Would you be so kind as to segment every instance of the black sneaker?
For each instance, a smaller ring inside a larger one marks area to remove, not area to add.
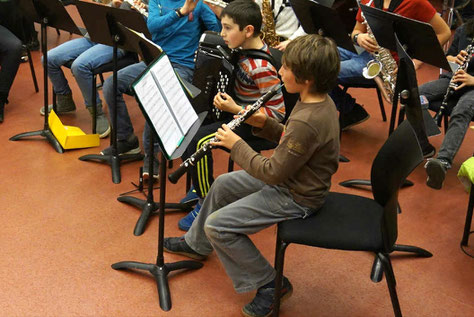
[[[345,131],[351,127],[367,120],[371,117],[370,116],[367,112],[361,105],[356,103],[351,111],[342,115],[341,126],[341,131]]]
[[[147,155],[145,155],[144,159],[144,163],[142,171],[142,174],[143,178],[148,178],[149,174],[150,167],[149,164],[149,156]],[[155,157],[153,160],[153,178],[157,180],[159,177],[159,164],[157,159]]]
[[[180,254],[196,260],[205,260],[207,256],[203,255],[200,254],[194,251],[186,242],[184,238],[185,237],[171,237],[167,238],[164,238],[163,246],[164,250],[165,251],[169,253]]]
[[[442,159],[429,159],[425,165],[426,172],[428,177],[426,182],[428,186],[434,189],[441,189],[446,175],[447,170],[450,168],[450,164],[446,161]]]
[[[119,155],[132,154],[139,154],[141,151],[139,144],[138,138],[133,134],[130,136],[125,140],[118,140],[117,143],[117,154]],[[109,146],[100,152],[101,155],[112,155],[112,146]]]
[[[273,308],[274,294],[275,290],[274,286],[267,287],[263,286],[257,290],[256,295],[253,300],[242,308],[242,312],[243,316],[250,317],[264,317],[269,316],[273,313]],[[283,276],[283,280],[281,292],[280,302],[282,302],[288,298],[292,295],[293,288],[291,284],[287,278]]]

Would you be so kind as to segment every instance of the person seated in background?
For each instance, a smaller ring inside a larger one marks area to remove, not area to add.
[[[110,133],[110,125],[106,115],[103,110],[102,103],[98,92],[93,96],[91,87],[93,79],[93,70],[112,61],[113,57],[113,47],[97,43],[91,41],[87,33],[86,36],[68,41],[48,51],[48,60],[47,65],[49,78],[52,84],[57,100],[57,113],[61,114],[73,112],[76,108],[71,89],[61,67],[72,60],[71,71],[81,91],[84,101],[86,107],[92,116],[93,98],[95,98],[97,107],[96,118],[96,129],[100,138],[106,138]],[[110,6],[119,7],[123,4],[123,0],[115,0],[109,3]],[[118,58],[122,57],[127,53],[120,48],[117,53]],[[44,105],[40,110],[41,115],[44,115]],[[49,105],[49,112],[53,105]]]
[[[376,42],[367,32],[367,26],[362,16],[360,7],[356,18],[356,23],[351,35],[354,43],[366,50],[359,55],[339,47],[341,59],[341,69],[338,79],[338,83],[342,85],[349,84],[356,84],[373,83],[373,81],[365,78],[362,76],[363,69],[367,64],[373,58],[371,54],[377,50],[378,46]],[[432,26],[437,36],[439,43],[442,45],[448,41],[451,35],[451,31],[445,21],[439,16],[434,8],[428,1],[424,0],[362,0],[361,4],[369,5],[387,11],[412,19],[428,23]],[[337,85],[331,95],[339,111],[343,113],[342,117],[341,128],[344,131],[355,125],[363,122],[369,118],[369,114],[361,105],[356,103],[354,98],[345,92]],[[396,60],[398,56],[394,56]]]
[[[308,217],[322,206],[329,191],[332,176],[338,168],[339,146],[339,133],[337,111],[328,93],[336,83],[339,66],[339,57],[335,43],[330,39],[315,35],[306,35],[297,38],[289,43],[283,55],[283,65],[279,72],[288,92],[301,94],[285,125],[261,112],[257,112],[246,121],[252,125],[255,133],[278,143],[271,157],[267,158],[254,150],[225,124],[218,130],[216,146],[221,146],[230,150],[232,159],[244,169],[218,176],[205,199],[200,212],[190,229],[183,237],[164,238],[164,248],[166,252],[181,254],[194,259],[204,260],[214,249],[238,293],[257,290],[254,299],[242,308],[242,315],[249,317],[264,317],[272,314],[276,271],[256,247],[249,236],[281,221]],[[280,297],[285,300],[292,294],[293,286],[284,276]]]
[[[260,32],[262,40],[268,45],[284,52],[284,50],[290,41],[299,36],[306,34],[299,22],[290,4],[289,0],[254,0],[261,7],[263,23],[261,33]],[[221,14],[223,7],[206,2],[214,13],[219,17]],[[266,24],[269,24],[274,23],[274,29],[272,30],[267,28]],[[264,2],[268,2],[266,10],[264,7]]]
[[[9,29],[14,29],[15,21],[18,22],[18,11],[15,10],[14,1],[0,1],[0,123],[4,122],[4,108],[7,103],[10,90],[19,67],[22,50],[22,41]]]
[[[429,103],[430,110],[438,111],[442,101],[447,91],[451,81],[458,85],[455,89],[453,95],[449,97],[448,107],[445,111],[450,112],[450,116],[448,128],[436,158],[429,159],[425,165],[427,176],[427,185],[432,188],[441,190],[447,171],[451,168],[454,158],[458,151],[462,143],[470,123],[474,116],[474,64],[470,63],[467,69],[459,69],[454,75],[451,73],[440,76],[440,79],[426,83],[419,87],[420,96],[425,96]],[[466,59],[472,57],[474,50],[470,52],[471,56],[465,50],[469,44],[474,45],[473,41],[474,35],[474,18],[464,24],[456,30],[453,41],[447,53],[447,57],[448,61],[463,65],[466,61]],[[423,151],[432,147],[425,135],[425,137],[419,141]]]
[[[199,43],[199,39],[204,30],[220,31],[220,26],[217,18],[207,5],[198,0],[150,0],[149,5],[149,16],[147,20],[147,25],[152,37],[152,41],[160,46],[167,55],[177,74],[186,81],[191,82],[194,69],[194,55]],[[147,66],[143,61],[121,69],[117,74],[117,88],[116,95],[113,89],[113,76],[108,77],[103,86],[104,97],[109,108],[110,117],[114,116],[114,110],[112,106],[116,97],[117,125],[117,143],[118,155],[140,153],[140,147],[138,139],[135,135],[132,123],[122,94],[132,95],[131,85]],[[146,123],[143,135],[143,143],[145,150],[145,154],[143,170],[143,176],[149,177],[149,161],[148,157],[150,128]],[[153,162],[153,177],[158,179],[158,162],[156,157]],[[101,155],[112,155],[112,146],[101,151]],[[155,153],[158,153],[159,147],[155,143]]]
[[[231,114],[237,114],[244,107],[255,102],[267,92],[280,84],[276,68],[271,63],[264,59],[240,56],[237,67],[234,71],[235,78],[233,94],[236,101],[227,93],[218,93],[214,98],[214,105],[219,109]],[[222,30],[221,34],[228,47],[232,49],[236,48],[260,50],[269,54],[268,46],[259,38],[262,19],[260,9],[256,3],[251,0],[236,0],[228,4],[221,14]],[[208,192],[214,180],[213,175],[213,162],[211,150],[204,157],[187,171],[191,174],[193,186],[181,203],[189,204],[198,200],[194,209],[178,222],[178,227],[182,230],[188,230],[200,210],[202,201]],[[214,136],[216,130],[227,120],[221,119],[213,123],[201,126],[183,155],[183,160],[186,159],[199,149],[203,144]],[[285,116],[285,107],[282,93],[278,93],[259,111],[281,122]],[[236,129],[236,133],[245,140],[259,140],[267,142],[251,134],[251,126],[244,123]]]

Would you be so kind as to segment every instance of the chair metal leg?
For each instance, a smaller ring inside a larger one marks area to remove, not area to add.
[[[467,212],[466,216],[466,220],[464,229],[463,236],[461,243],[462,246],[467,246],[469,237],[472,220],[474,205],[474,191],[472,187],[471,188],[469,200]]]
[[[388,254],[386,255],[381,253],[376,254],[382,263],[384,271],[386,276],[387,284],[389,291],[394,312],[395,317],[402,317],[401,309],[400,306],[396,290],[396,283],[394,274],[390,259]]]
[[[383,121],[386,122],[387,120],[386,114],[385,110],[382,96],[379,88],[376,85],[376,90],[379,103],[380,108]]]
[[[228,166],[228,172],[232,172],[234,169],[234,161],[232,160],[230,156],[229,155]]]
[[[31,55],[31,52],[29,48],[26,48],[26,52],[27,51],[29,65],[32,77],[35,90],[36,93],[40,92],[39,91],[39,89],[36,76],[34,67]]]
[[[273,308],[273,317],[279,317],[280,301],[280,296],[282,284],[283,277],[284,257],[286,248],[289,244],[282,241],[277,232],[277,241],[276,248],[275,265],[276,273],[275,284],[275,288]]]
[[[92,134],[96,134],[97,122],[97,101],[96,97],[97,93],[97,86],[96,88],[97,80],[97,76],[95,75],[93,75],[92,88],[92,114],[91,112],[92,118]]]

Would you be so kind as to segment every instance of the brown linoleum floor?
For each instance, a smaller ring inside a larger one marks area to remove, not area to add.
[[[237,294],[214,253],[199,271],[170,274],[169,281],[173,306],[167,314],[159,308],[155,281],[150,275],[112,270],[111,263],[129,260],[154,263],[157,255],[157,217],[151,218],[144,234],[137,238],[132,232],[141,211],[117,201],[118,194],[134,189],[130,182],[136,182],[140,161],[122,165],[122,183],[113,185],[108,165],[78,161],[80,155],[99,152],[99,148],[71,150],[59,155],[45,140],[8,141],[16,133],[41,129],[43,125],[39,110],[43,102],[43,92],[35,93],[27,64],[22,64],[10,95],[10,104],[6,106],[5,122],[0,125],[0,208],[2,216],[2,228],[0,232],[2,267],[0,271],[0,316],[192,316],[227,317],[240,316],[240,308],[253,298],[253,293]],[[399,217],[399,243],[417,245],[430,251],[435,255],[429,260],[394,254],[393,263],[401,307],[405,316],[474,316],[474,260],[462,253],[459,246],[465,219],[468,197],[456,175],[461,163],[473,154],[474,130],[470,130],[441,191],[430,189],[425,184],[425,172],[421,164],[409,177],[415,186],[401,190],[399,199],[403,212]],[[282,305],[281,316],[393,316],[386,280],[374,285],[369,278],[373,257],[370,253],[334,251],[291,245],[286,254],[285,273],[294,285],[294,295]],[[375,92],[371,90],[353,89],[352,93],[369,111],[372,118],[342,134],[342,154],[351,159],[351,163],[342,163],[334,177],[332,190],[370,196],[369,191],[342,188],[338,183],[349,178],[368,178],[372,159],[387,136],[388,123],[382,122]],[[64,123],[90,131],[89,113],[83,107],[82,98],[70,73],[66,69],[78,108],[75,114],[61,116]],[[271,262],[274,254],[275,231],[273,227],[251,237]],[[165,236],[181,235],[176,223],[185,213],[175,212],[166,214]],[[132,98],[127,98],[137,135],[141,135],[144,120]],[[168,184],[167,201],[178,201],[185,193],[183,178],[177,185]],[[435,78],[439,70],[424,64],[418,72],[419,84]],[[228,154],[216,149],[217,174],[226,171]],[[50,48],[69,39],[69,34],[62,32],[59,37],[50,29]],[[39,52],[34,52],[33,57],[39,81],[42,88],[42,71]],[[166,263],[182,260],[182,256],[165,254]],[[443,136],[430,139],[438,149]],[[471,237],[469,251],[474,254],[474,237]],[[101,149],[109,145],[109,139],[101,140]]]

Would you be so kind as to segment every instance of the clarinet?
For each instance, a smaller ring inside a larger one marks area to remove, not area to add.
[[[180,177],[186,172],[189,167],[193,166],[208,153],[209,150],[214,147],[210,144],[219,140],[216,136],[211,139],[202,145],[202,147],[183,162],[180,165],[176,171],[168,175],[168,177],[172,184],[176,184]],[[235,130],[239,126],[247,119],[263,106],[267,102],[283,87],[283,83],[271,90],[265,94],[260,98],[253,104],[245,109],[243,113],[236,118],[229,122],[227,125],[231,130]]]
[[[134,0],[123,0],[126,2],[132,7],[144,16],[148,18],[148,13],[146,9],[145,8],[141,8],[137,6],[134,4]]]
[[[469,64],[471,58],[474,53],[474,37],[470,43],[465,50],[467,53],[466,57],[463,63],[459,65],[453,74],[453,76],[450,81],[448,87],[446,94],[445,94],[441,105],[439,110],[436,114],[433,119],[434,119],[438,126],[441,126],[442,119],[446,110],[448,103],[449,98],[453,95],[455,90],[460,84],[452,81],[457,71],[461,70],[465,70],[468,68]]]

